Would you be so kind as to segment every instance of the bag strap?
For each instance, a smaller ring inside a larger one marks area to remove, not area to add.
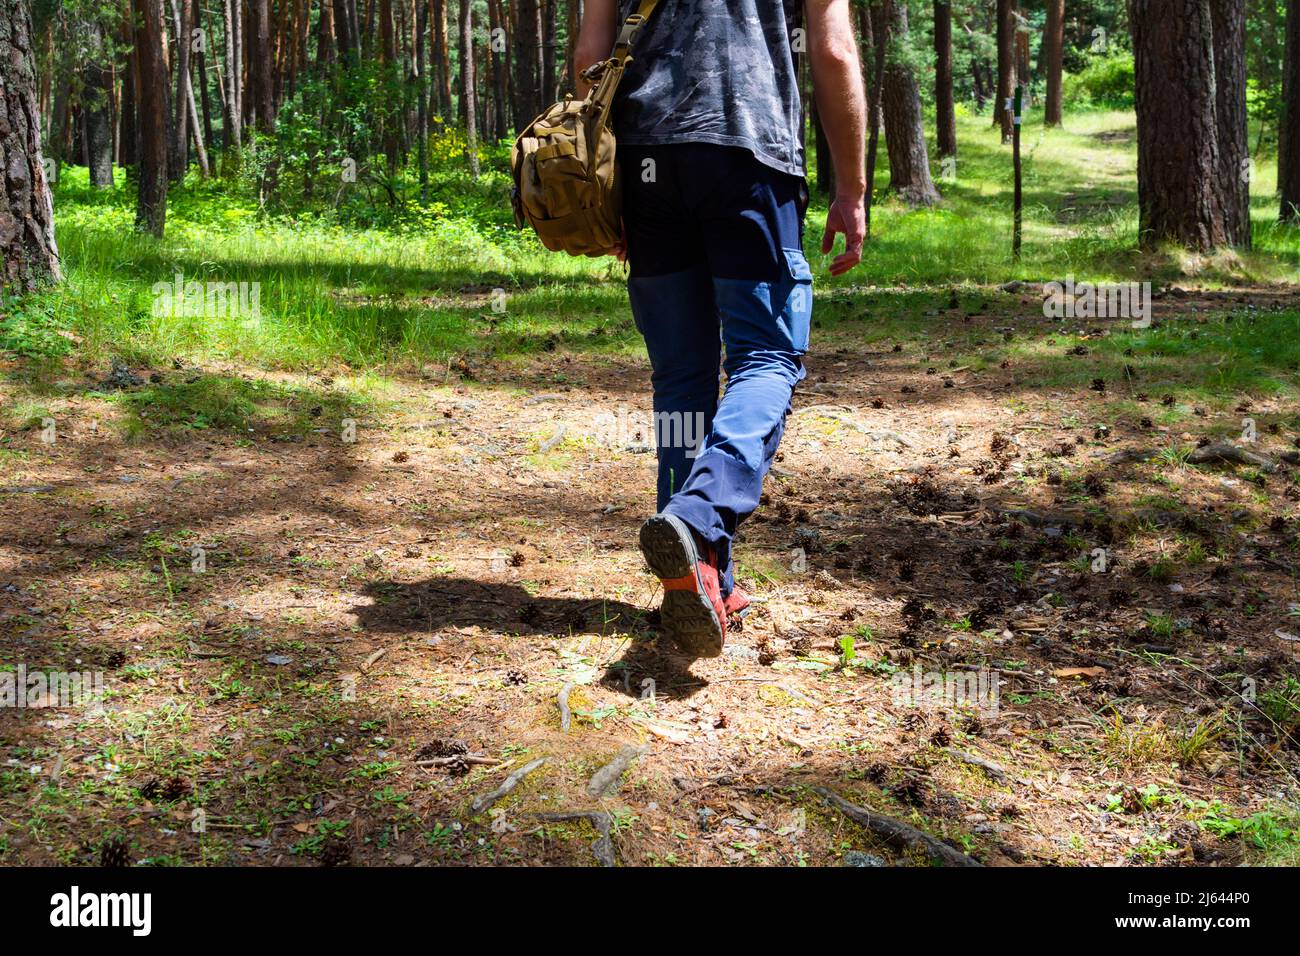
[[[640,29],[653,13],[658,4],[659,0],[641,0],[637,10],[626,19],[614,46],[612,57],[618,60],[620,66],[624,66],[630,57],[632,41]]]
[[[590,94],[588,102],[597,108],[596,127],[597,134],[607,121],[616,90],[631,54],[633,40],[657,7],[660,0],[640,0],[637,10],[626,18],[621,29],[609,58],[592,65],[582,72],[585,78],[600,80]]]

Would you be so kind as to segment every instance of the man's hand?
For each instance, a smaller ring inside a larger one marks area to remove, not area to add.
[[[832,251],[835,235],[840,232],[845,235],[846,249],[830,265],[830,275],[837,276],[844,274],[860,263],[865,233],[865,213],[863,195],[837,196],[829,208],[821,251],[824,256]]]
[[[846,238],[846,249],[831,265],[831,275],[841,275],[859,264],[865,232],[865,214],[863,199],[866,190],[864,155],[866,106],[856,42],[851,21],[849,0],[806,0],[809,60],[813,77],[817,109],[828,143],[838,193],[829,210],[822,246],[823,255],[831,251],[835,233],[842,232]]]
[[[619,224],[623,232],[616,243],[602,252],[590,252],[590,258],[597,259],[607,256],[611,256],[623,263],[628,260],[628,223],[619,219]]]

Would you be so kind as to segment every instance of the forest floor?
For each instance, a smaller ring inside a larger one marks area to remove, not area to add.
[[[280,864],[927,864],[940,849],[883,838],[830,805],[820,787],[988,864],[1220,864],[1296,860],[1300,655],[1295,292],[1159,292],[1156,328],[1044,318],[1037,287],[901,294],[842,291],[818,301],[818,337],[764,504],[739,543],[740,580],[760,599],[715,660],[683,660],[655,631],[656,586],[635,547],[637,525],[653,508],[653,452],[637,416],[649,403],[643,359],[557,347],[525,359],[424,367],[360,398],[348,369],[273,374],[230,363],[116,369],[65,362],[41,409],[57,430],[7,429],[1,450],[0,635],[27,671],[104,671],[103,706],[0,712],[0,863]],[[974,674],[982,694],[944,702],[916,693],[916,679]],[[31,383],[13,362],[0,391],[11,409]],[[592,777],[619,754],[634,758],[600,796]],[[1197,461],[1207,443],[1265,459]],[[492,802],[476,801],[527,768],[515,789]]]
[[[657,587],[636,549],[636,529],[654,506],[648,375],[618,267],[545,256],[497,228],[444,216],[404,233],[269,217],[210,182],[175,191],[163,242],[133,234],[131,188],[93,192],[66,170],[55,199],[67,280],[49,295],[0,308],[0,702],[19,671],[103,673],[104,701],[72,708],[0,708],[0,864],[930,864],[1172,865],[1299,862],[1300,569],[1300,272],[1296,233],[1275,226],[1269,162],[1257,164],[1255,252],[1203,261],[1136,253],[1133,115],[1085,112],[1056,131],[1027,126],[1026,255],[1009,259],[1009,159],[984,117],[962,117],[959,181],[943,184],[944,206],[920,213],[882,202],[862,268],[817,285],[813,350],[763,506],[739,539],[740,580],[758,599],[717,660],[683,660],[656,632]],[[1046,319],[1042,281],[1156,279],[1156,325],[1144,331],[1118,319]],[[180,317],[150,308],[174,276],[258,286],[261,317]],[[433,185],[503,210],[507,178],[496,169],[472,184],[439,171]]]

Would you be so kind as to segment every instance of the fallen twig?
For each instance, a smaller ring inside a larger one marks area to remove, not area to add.
[[[1002,783],[1007,782],[1007,774],[999,765],[980,756],[969,752],[950,747],[945,749],[949,755],[963,762],[984,770],[995,782]]]
[[[568,701],[569,696],[574,687],[573,683],[568,683],[563,686],[558,696],[557,701],[561,717],[561,728],[562,732],[567,734],[570,728],[572,716],[571,710]]]
[[[973,867],[983,866],[978,861],[902,821],[881,815],[848,801],[829,789],[815,786],[812,790],[844,814],[895,847],[901,849],[920,848],[936,861],[952,866]]]
[[[607,795],[612,789],[616,790],[618,781],[634,760],[646,752],[648,748],[634,745],[624,745],[613,760],[596,771],[590,779],[587,789],[589,796],[597,798]]]
[[[462,762],[477,765],[497,765],[504,762],[500,760],[483,755],[466,754],[415,761],[415,766],[426,767],[446,766],[458,762]]]
[[[1275,471],[1278,466],[1272,458],[1244,449],[1230,443],[1222,442],[1204,446],[1195,450],[1188,456],[1187,461],[1193,464],[1202,464],[1221,461],[1258,467],[1267,472]]]
[[[475,798],[471,804],[472,811],[477,813],[492,806],[496,801],[507,795],[515,789],[524,777],[544,764],[547,758],[541,757],[529,763],[510,774],[500,786],[494,790]]]

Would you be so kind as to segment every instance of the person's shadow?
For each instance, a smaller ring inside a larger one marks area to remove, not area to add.
[[[635,697],[642,695],[642,682],[648,677],[655,681],[655,693],[669,697],[690,696],[708,684],[688,670],[693,659],[681,656],[676,647],[659,635],[658,609],[646,609],[610,599],[538,597],[516,584],[488,583],[466,578],[442,577],[411,583],[377,581],[368,583],[360,593],[371,601],[351,608],[363,630],[379,633],[396,633],[473,626],[499,634],[503,640],[524,640],[534,636],[561,637],[577,633],[626,634],[632,637],[619,659],[609,665],[602,680],[606,686]]]

